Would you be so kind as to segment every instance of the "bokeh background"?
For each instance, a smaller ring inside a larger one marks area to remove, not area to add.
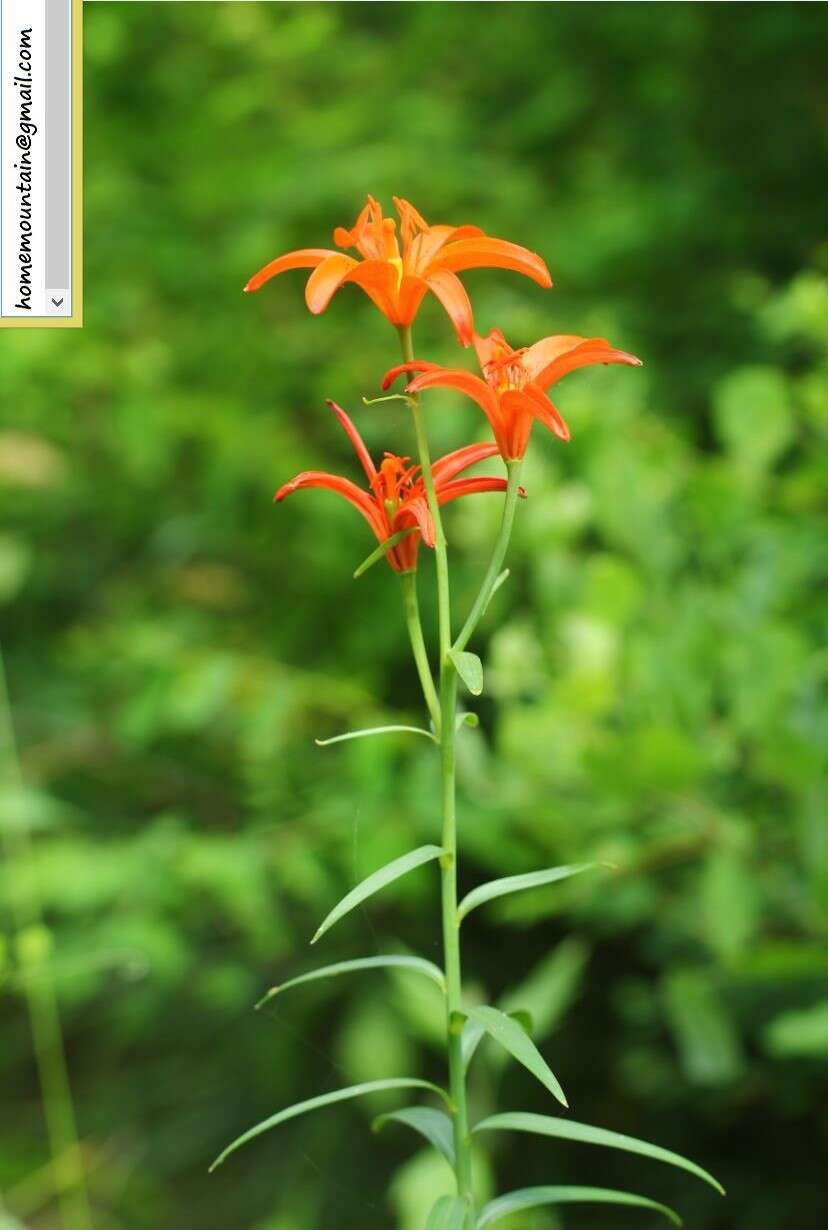
[[[0,340],[0,627],[24,780],[2,782],[2,895],[44,915],[20,940],[5,909],[0,1020],[0,1179],[6,1228],[57,1229],[66,1158],[50,1161],[22,984],[27,962],[57,989],[96,1229],[309,1230],[354,1226],[418,1230],[448,1171],[398,1127],[372,1138],[370,1120],[387,1102],[336,1107],[266,1136],[209,1178],[206,1165],[236,1133],[289,1102],[360,1080],[402,1073],[440,1078],[440,1011],[420,985],[373,974],[301,988],[258,1015],[251,1006],[268,985],[318,962],[403,948],[438,953],[436,877],[423,869],[369,904],[310,953],[306,941],[331,904],[370,869],[436,835],[434,758],[424,741],[380,740],[318,750],[312,740],[359,724],[420,718],[393,575],[381,565],[355,583],[350,574],[372,545],[359,518],[321,491],[272,509],[272,489],[307,465],[355,473],[355,462],[323,404],[331,396],[353,410],[374,451],[412,447],[400,407],[359,408],[397,352],[395,335],[356,289],[342,292],[321,320],[306,314],[299,273],[244,298],[246,276],[283,249],[327,244],[334,224],[351,224],[367,193],[408,196],[431,221],[473,221],[543,253],[557,283],[552,293],[496,270],[466,275],[482,330],[498,323],[518,345],[550,332],[599,333],[646,359],[643,370],[601,369],[569,376],[555,398],[574,429],[569,447],[535,433],[508,581],[476,638],[488,674],[479,730],[463,732],[461,754],[462,883],[590,857],[616,863],[615,873],[511,899],[476,913],[464,936],[470,994],[532,1007],[538,1041],[570,1094],[574,1117],[657,1141],[699,1160],[727,1184],[727,1202],[678,1171],[594,1148],[493,1134],[480,1164],[480,1190],[560,1181],[626,1187],[675,1204],[693,1230],[812,1230],[824,1224],[824,1151],[828,1142],[828,843],[825,772],[828,251],[825,229],[828,13],[822,4],[88,4],[86,11],[85,329],[2,333]],[[497,501],[483,497],[450,511],[459,603],[471,598],[497,521]],[[550,1109],[532,1079],[482,1047],[472,1074],[473,1111]],[[482,416],[458,399],[433,395],[427,410],[438,448],[485,434]],[[514,1218],[515,1230],[602,1229],[611,1217],[586,1208]],[[441,361],[455,356],[451,327],[432,300],[421,311],[417,350]],[[612,1225],[645,1225],[650,1216],[615,1210]]]

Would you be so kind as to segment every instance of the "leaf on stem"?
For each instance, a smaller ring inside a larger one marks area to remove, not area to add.
[[[470,693],[476,696],[481,694],[483,690],[483,670],[481,660],[476,654],[466,651],[451,649],[449,653],[449,657],[454,665],[458,675]]]
[[[445,990],[445,981],[443,973],[434,963],[422,958],[406,955],[387,955],[348,960],[340,962],[310,971],[271,988],[255,1005],[257,1009],[261,1008],[276,996],[286,990],[295,986],[316,980],[362,970],[386,967],[397,967],[421,973],[435,982]]]
[[[438,742],[433,733],[422,728],[405,725],[390,725],[348,732],[323,740],[315,739],[316,745],[322,747],[354,739],[394,733],[410,733],[425,736],[434,742]]]
[[[467,1069],[480,1043],[486,1032],[486,1028],[481,1021],[467,1018],[463,1027],[461,1038],[461,1051],[463,1067]],[[507,1013],[527,1034],[531,1035],[533,1023],[530,1013],[522,1010],[515,1010]]]
[[[463,898],[458,907],[458,922],[462,921],[470,911],[489,901],[511,893],[537,887],[567,878],[585,871],[599,867],[599,862],[586,864],[564,865],[559,867],[507,877],[486,883],[473,890]]]
[[[568,1102],[558,1081],[538,1050],[521,1025],[512,1017],[491,1006],[477,1006],[470,1009],[468,1016],[470,1021],[475,1021],[496,1041],[535,1076],[553,1095],[564,1107],[568,1107]]]
[[[444,1112],[428,1107],[415,1106],[401,1109],[378,1116],[372,1124],[372,1129],[377,1133],[387,1122],[397,1122],[407,1125],[417,1132],[436,1148],[453,1169],[455,1158],[452,1121]]]
[[[225,1161],[227,1157],[243,1145],[274,1127],[286,1121],[322,1107],[376,1092],[395,1089],[410,1088],[421,1088],[436,1093],[448,1103],[448,1097],[444,1090],[428,1081],[416,1078],[391,1078],[367,1082],[331,1092],[290,1106],[269,1117],[244,1133],[227,1146],[211,1165],[209,1169],[211,1173]]]
[[[429,1215],[426,1225],[426,1230],[466,1230],[470,1225],[470,1205],[467,1199],[459,1196],[442,1196],[434,1205]]]
[[[483,1120],[474,1127],[473,1131],[502,1130],[522,1131],[555,1138],[613,1148],[651,1158],[682,1169],[696,1176],[724,1195],[724,1188],[711,1174],[693,1162],[667,1149],[620,1133],[565,1119],[531,1113],[512,1112],[496,1114]]]
[[[510,576],[510,569],[506,568],[499,574],[494,582],[481,612],[481,619],[487,610],[492,599],[496,593]]]
[[[412,870],[443,855],[443,849],[434,845],[426,845],[395,859],[373,873],[361,882],[344,897],[325,918],[310,942],[315,943],[324,933],[345,915],[375,893]]]
[[[354,571],[353,578],[357,579],[381,559],[394,547],[406,537],[417,530],[417,526],[410,526],[396,532],[379,544]]]
[[[676,1227],[682,1224],[678,1215],[668,1207],[645,1197],[609,1189],[573,1186],[541,1186],[517,1190],[493,1200],[484,1206],[476,1222],[476,1230],[480,1230],[511,1213],[544,1205],[570,1203],[600,1203],[632,1206],[649,1209],[663,1213]]]

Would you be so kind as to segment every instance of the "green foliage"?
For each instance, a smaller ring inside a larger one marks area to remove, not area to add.
[[[432,845],[426,845],[393,860],[363,880],[336,905],[325,918],[316,931],[311,942],[314,943],[339,920],[384,887],[419,867],[442,856],[443,850],[439,847]]]
[[[37,838],[37,866],[0,869],[0,897],[37,888],[44,901],[97,1222],[121,1230],[163,1230],[192,1221],[205,1229],[312,1230],[355,1224],[377,1230],[403,1211],[420,1230],[449,1173],[433,1149],[410,1159],[410,1134],[366,1131],[388,1094],[295,1122],[207,1182],[204,1162],[247,1124],[329,1088],[402,1071],[440,1073],[442,993],[414,972],[390,971],[390,995],[361,978],[321,979],[262,1015],[249,1010],[266,987],[291,977],[313,924],[363,873],[434,837],[434,748],[426,739],[357,739],[320,753],[313,738],[361,727],[423,721],[387,566],[350,578],[373,544],[365,527],[324,493],[271,510],[273,488],[310,465],[357,475],[324,420],[327,395],[352,408],[372,450],[413,448],[403,403],[360,408],[395,355],[393,335],[356,291],[342,290],[320,323],[302,314],[301,274],[245,299],[244,279],[277,251],[329,240],[331,218],[350,224],[366,191],[406,194],[431,219],[476,220],[545,254],[557,285],[547,295],[490,272],[468,274],[484,330],[497,322],[516,344],[559,329],[604,334],[646,359],[640,374],[609,369],[572,375],[555,392],[574,434],[567,448],[536,434],[527,464],[510,568],[474,642],[487,665],[479,728],[459,732],[464,889],[543,866],[607,860],[619,868],[606,885],[571,882],[504,897],[477,914],[463,942],[483,1002],[527,1011],[580,1119],[663,1142],[702,1162],[728,1186],[728,1204],[664,1166],[647,1190],[684,1210],[696,1230],[822,1230],[817,1153],[828,1127],[820,1083],[824,1058],[828,892],[824,619],[828,280],[824,233],[824,5],[363,5],[270,4],[86,6],[85,329],[2,333],[0,624],[26,775],[24,796],[0,783],[0,823],[25,815]],[[7,934],[2,1001],[0,1184],[13,1221],[54,1223],[54,1196],[14,945]],[[408,876],[353,916],[332,961],[383,945],[435,955],[436,876]],[[506,1104],[542,1109],[543,1090],[488,1041],[469,1070],[476,1118]],[[462,557],[456,606],[468,608],[496,526],[497,509],[483,498],[448,509],[449,544]],[[549,1141],[491,1133],[500,1190],[548,1175]],[[572,1182],[626,1186],[628,1158],[561,1145]],[[448,397],[426,411],[440,450],[484,429],[478,411]],[[456,355],[448,324],[428,303],[417,343],[439,360]],[[413,1033],[410,1067],[351,1041],[371,1021],[371,1039]],[[391,1213],[378,1179],[400,1165]],[[533,1230],[552,1224],[544,1207],[522,1214]]]
[[[706,1182],[721,1194],[725,1191],[715,1178],[696,1164],[664,1148],[621,1134],[571,1120],[523,1112],[494,1114],[476,1125],[474,1131],[500,1130],[523,1131],[556,1138],[614,1148],[652,1158],[688,1171]]]
[[[681,1220],[674,1211],[663,1205],[643,1197],[623,1192],[597,1188],[569,1186],[542,1186],[518,1190],[497,1198],[484,1207],[475,1224],[478,1230],[514,1212],[545,1205],[580,1203],[618,1204],[649,1209],[661,1212],[676,1226],[681,1226]]]
[[[458,907],[458,920],[462,921],[472,910],[487,902],[512,893],[539,887],[568,878],[581,872],[595,868],[598,864],[584,864],[552,868],[488,882],[471,891],[463,898]]]

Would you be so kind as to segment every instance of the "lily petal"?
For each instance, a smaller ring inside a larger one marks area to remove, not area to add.
[[[377,471],[373,461],[354,423],[343,409],[332,400],[328,400],[327,404],[334,412],[352,444],[359,460],[370,482],[376,477]]]
[[[549,387],[570,372],[588,365],[613,363],[634,366],[642,366],[641,360],[626,352],[616,349],[603,339],[595,338],[581,340],[580,344],[560,354],[534,375],[533,379],[535,384],[544,389]]]
[[[520,393],[528,402],[532,413],[537,419],[560,439],[565,442],[570,441],[570,431],[564,419],[543,390],[536,384],[529,382]]]
[[[413,323],[422,300],[428,289],[428,285],[421,277],[405,274],[402,278],[396,294],[397,305],[396,312],[399,324],[405,325]]]
[[[475,464],[498,454],[499,450],[495,443],[479,443],[465,446],[442,457],[432,465],[432,476],[436,487],[445,482],[452,479],[458,474]]]
[[[523,247],[504,240],[483,236],[450,242],[440,250],[432,267],[456,272],[479,267],[504,268],[524,274],[543,287],[551,287],[552,280],[546,265],[539,255]]]
[[[441,505],[463,496],[483,492],[505,492],[507,488],[507,481],[502,478],[483,476],[455,480],[442,486],[438,492],[438,503]]]
[[[398,323],[396,298],[397,286],[397,270],[389,261],[378,259],[367,259],[357,263],[349,272],[346,280],[360,286],[384,315],[393,323]]]
[[[325,249],[306,249],[290,252],[272,260],[251,277],[244,288],[245,293],[255,292],[271,278],[284,272],[298,268],[315,268],[329,257],[337,254],[333,250]]]
[[[296,491],[305,488],[323,488],[333,491],[343,497],[359,511],[368,523],[378,541],[382,542],[393,533],[389,527],[387,518],[372,497],[347,478],[319,471],[304,471],[281,487],[274,496],[274,502],[280,502]]]
[[[397,365],[388,370],[382,380],[381,387],[385,392],[391,385],[402,373],[417,372],[422,372],[439,369],[439,365],[433,362],[421,360],[416,360]]]
[[[435,546],[435,532],[432,518],[425,497],[421,496],[416,496],[405,501],[397,511],[393,519],[393,530],[396,531],[405,527],[413,522],[418,526],[423,540],[429,548]]]
[[[341,286],[353,268],[357,266],[357,262],[346,254],[334,253],[315,269],[309,278],[305,290],[305,297],[308,308],[313,314],[320,314],[325,310],[334,294]]]
[[[417,376],[407,386],[407,391],[416,392],[435,387],[450,387],[458,389],[474,400],[483,410],[492,425],[500,423],[500,413],[497,395],[487,383],[479,377],[465,370],[437,367]]]
[[[472,306],[466,291],[458,277],[450,271],[438,269],[430,273],[426,281],[428,286],[444,308],[451,320],[457,333],[458,339],[463,346],[467,346],[471,343],[474,333],[474,323]]]
[[[588,341],[603,342],[605,339],[590,339],[577,335],[553,335],[541,339],[528,348],[523,356],[523,364],[531,379],[536,381],[538,374],[542,371],[561,355]]]

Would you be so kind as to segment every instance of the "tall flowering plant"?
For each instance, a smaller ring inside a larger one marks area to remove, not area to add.
[[[303,488],[326,488],[349,502],[362,515],[378,544],[354,574],[384,559],[400,581],[404,614],[429,722],[421,727],[387,727],[347,732],[326,743],[405,730],[433,741],[440,759],[442,824],[438,840],[397,858],[356,885],[327,915],[311,941],[315,942],[359,904],[419,866],[438,864],[441,890],[442,966],[409,954],[364,957],[317,968],[271,990],[264,1000],[306,981],[384,967],[412,970],[440,987],[445,1005],[446,1088],[418,1079],[394,1076],[330,1092],[281,1110],[242,1134],[219,1155],[213,1169],[241,1146],[298,1115],[380,1090],[414,1091],[438,1104],[419,1103],[384,1114],[380,1122],[405,1124],[442,1154],[453,1172],[455,1192],[437,1200],[424,1230],[481,1230],[514,1212],[545,1205],[587,1202],[633,1206],[658,1212],[679,1225],[674,1211],[644,1196],[600,1187],[542,1185],[509,1192],[479,1207],[472,1178],[472,1142],[493,1131],[521,1132],[621,1150],[679,1167],[721,1191],[719,1183],[698,1165],[662,1147],[561,1115],[524,1111],[498,1113],[471,1124],[467,1109],[466,1072],[479,1041],[487,1035],[534,1075],[554,1101],[568,1111],[568,1103],[557,1077],[532,1039],[528,1016],[465,1000],[461,973],[461,927],[474,909],[496,898],[569,878],[595,867],[595,863],[561,866],[485,882],[458,900],[455,742],[464,722],[474,718],[457,710],[460,685],[474,697],[483,691],[483,663],[469,647],[485,609],[507,574],[503,569],[522,488],[520,470],[536,421],[561,441],[569,440],[569,429],[547,393],[566,374],[590,364],[640,365],[640,360],[601,338],[549,335],[526,347],[512,348],[498,328],[481,337],[475,330],[472,306],[457,273],[473,267],[494,267],[521,273],[547,289],[553,283],[539,255],[471,226],[429,225],[408,202],[394,198],[400,226],[370,197],[353,227],[335,229],[334,244],[359,254],[324,248],[302,249],[276,258],[252,277],[245,289],[254,292],[278,274],[299,268],[311,269],[304,294],[311,313],[320,314],[345,284],[358,285],[397,331],[402,361],[384,373],[383,390],[405,377],[404,392],[389,394],[409,406],[417,450],[416,460],[387,451],[377,464],[348,414],[334,402],[328,403],[352,445],[362,472],[361,481],[320,471],[302,472],[276,491],[277,503]],[[449,557],[441,510],[448,502],[480,493],[501,494],[502,515],[489,564],[470,609],[458,620],[452,604]],[[467,445],[433,461],[420,394],[442,388],[457,389],[477,403],[488,421],[494,441]],[[426,293],[432,293],[446,310],[461,344],[475,349],[479,373],[460,366],[444,367],[416,356],[411,329]],[[437,654],[431,654],[424,636],[417,593],[417,569],[425,555],[434,555],[437,584]],[[507,477],[470,476],[467,471],[483,460],[500,455]]]

